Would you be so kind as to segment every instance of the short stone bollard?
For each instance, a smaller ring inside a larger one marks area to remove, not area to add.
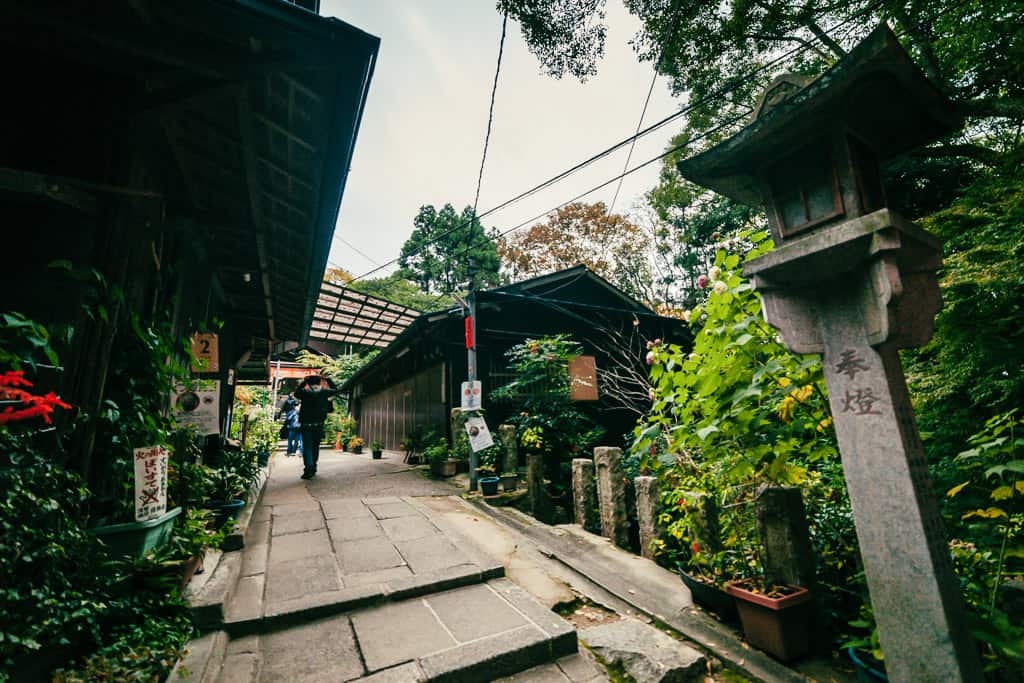
[[[602,535],[608,538],[616,545],[623,548],[629,548],[628,537],[625,482],[621,464],[621,449],[613,447],[597,447],[594,451],[594,460],[597,472],[598,494]]]
[[[813,549],[800,488],[795,487],[765,486],[760,489],[755,506],[758,532],[763,546],[763,563],[766,579],[769,583],[792,584],[812,588],[815,582],[816,555]]]
[[[516,434],[516,429],[514,425],[503,424],[498,427],[499,439],[503,446],[505,451],[504,458],[502,465],[502,472],[512,473],[517,471],[518,465],[518,454]]]
[[[636,494],[637,516],[641,554],[644,558],[653,560],[656,555],[652,544],[661,534],[662,530],[660,520],[661,506],[660,487],[657,477],[649,476],[639,476],[634,479]]]
[[[572,476],[574,511],[574,521],[585,530],[593,532],[600,532],[600,518],[598,514],[597,489],[594,461],[584,458],[572,459]]]
[[[527,484],[528,496],[532,513],[535,518],[545,523],[551,523],[554,517],[552,504],[544,488],[544,467],[543,454],[537,453],[527,453]]]

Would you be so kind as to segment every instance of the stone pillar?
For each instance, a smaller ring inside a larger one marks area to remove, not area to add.
[[[537,453],[527,453],[527,484],[528,496],[532,513],[535,518],[545,523],[550,523],[553,519],[553,507],[544,488],[544,463],[543,454]]]
[[[597,473],[597,484],[600,509],[601,533],[619,547],[629,548],[628,537],[625,482],[621,464],[621,449],[612,447],[596,447],[594,451],[594,460]]]
[[[516,433],[516,429],[514,425],[503,424],[498,427],[499,439],[503,445],[505,452],[504,461],[502,465],[502,472],[516,472],[518,467],[518,454]]]
[[[815,583],[816,557],[812,546],[800,488],[765,486],[759,492],[755,507],[759,535],[763,549],[762,558],[766,581],[770,583],[797,585],[812,588]]]
[[[661,535],[662,527],[660,522],[661,504],[660,487],[657,477],[651,476],[639,476],[634,479],[636,499],[637,516],[641,554],[644,558],[653,560],[655,556],[655,551],[652,544]]]
[[[574,510],[574,521],[585,530],[593,532],[600,530],[600,518],[598,514],[597,488],[595,478],[595,469],[593,460],[583,458],[572,459],[572,475]]]
[[[721,529],[719,519],[719,510],[717,501],[714,496],[704,495],[700,500],[698,509],[694,513],[693,518],[696,525],[696,535],[701,545],[708,553],[716,553],[722,549],[721,536]]]
[[[456,457],[463,458],[468,458],[470,451],[468,436],[465,429],[465,425],[467,416],[460,408],[452,408],[450,416],[451,440],[451,450]]]
[[[898,353],[899,349],[922,345],[932,336],[934,316],[942,305],[935,271],[941,266],[941,246],[933,236],[884,209],[821,232],[809,234],[743,266],[761,295],[766,321],[779,330],[786,346],[795,353],[820,353],[868,587],[890,679],[899,683],[914,681],[975,681],[983,679],[979,657],[966,624],[965,610],[952,565]]]

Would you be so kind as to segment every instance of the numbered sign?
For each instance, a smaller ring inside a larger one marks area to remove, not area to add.
[[[193,357],[192,371],[200,373],[219,373],[218,335],[214,333],[196,333],[191,340],[191,350]]]

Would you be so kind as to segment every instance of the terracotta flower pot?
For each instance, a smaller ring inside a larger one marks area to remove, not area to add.
[[[807,653],[809,646],[809,602],[812,594],[804,587],[788,586],[793,592],[780,597],[770,597],[762,593],[754,593],[745,581],[727,584],[726,590],[735,600],[746,639],[752,645],[784,661],[792,661]]]

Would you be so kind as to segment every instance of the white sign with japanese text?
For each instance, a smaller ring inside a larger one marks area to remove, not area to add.
[[[135,496],[135,521],[140,522],[150,520],[165,514],[167,509],[167,490],[168,452],[160,446],[134,448]]]
[[[480,417],[471,417],[466,420],[465,427],[468,434],[471,448],[475,452],[485,449],[494,445],[493,439],[491,435],[484,419]]]
[[[179,385],[173,393],[171,399],[171,414],[179,425],[191,425],[197,427],[201,435],[215,435],[220,433],[219,418],[220,400],[220,380],[193,379],[186,385]]]

